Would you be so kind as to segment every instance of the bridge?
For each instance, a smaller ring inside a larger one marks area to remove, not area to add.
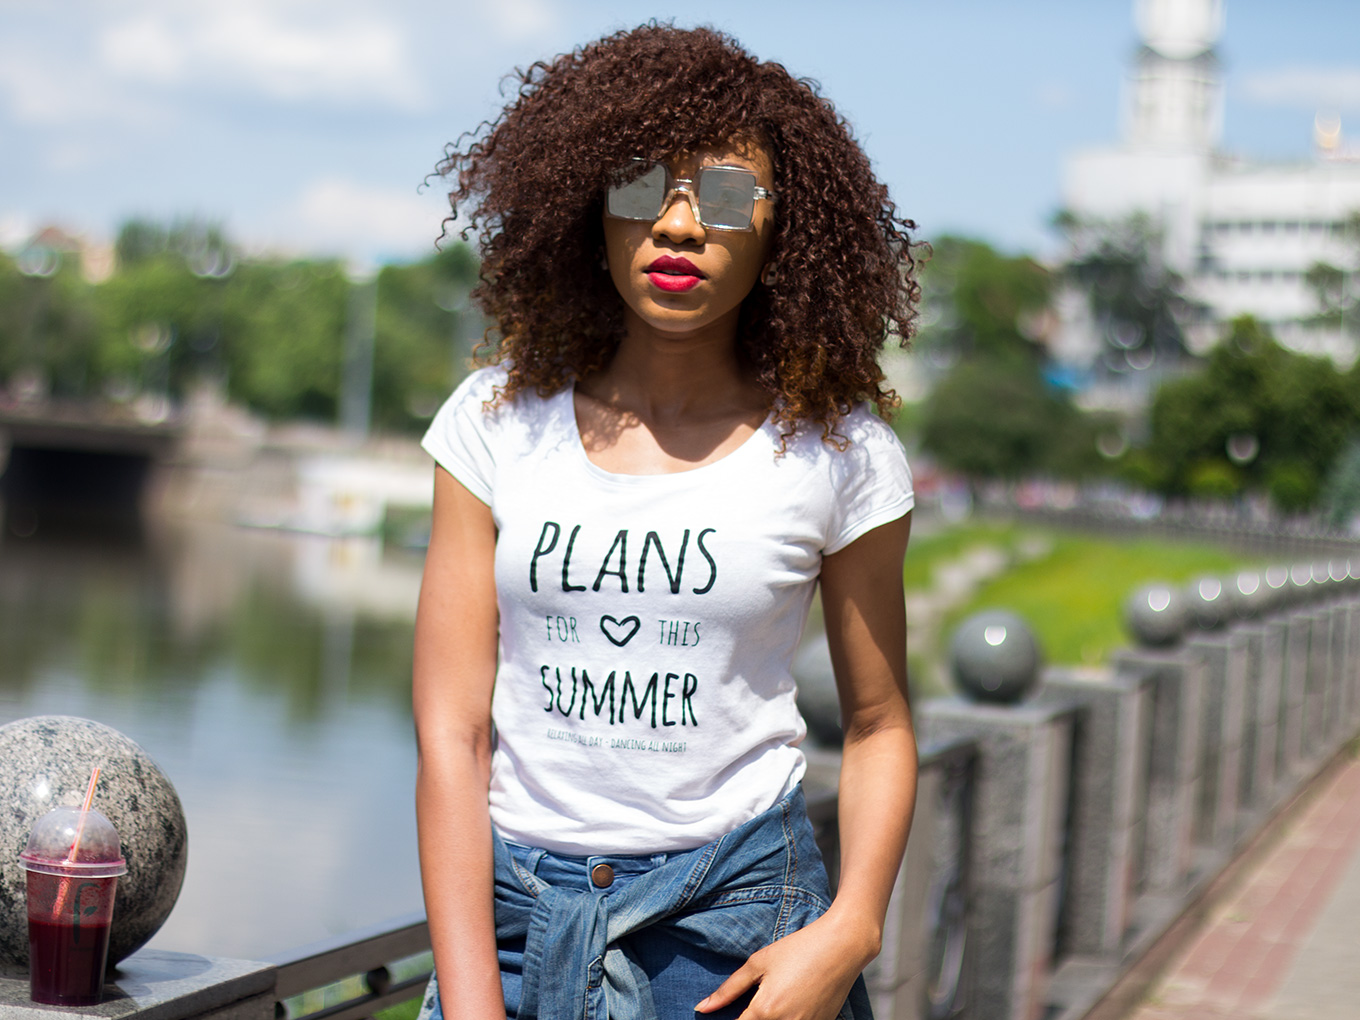
[[[55,400],[0,401],[0,497],[4,498],[8,531],[23,537],[33,533],[39,526],[124,527],[137,521],[144,486],[154,464],[172,454],[183,430],[183,422],[166,407],[143,406],[135,410],[125,405]]]

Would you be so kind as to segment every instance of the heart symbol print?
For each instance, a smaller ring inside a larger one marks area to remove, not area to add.
[[[629,616],[620,620],[607,614],[600,618],[600,629],[609,640],[616,646],[622,647],[628,643],[640,628],[640,619],[636,616]]]

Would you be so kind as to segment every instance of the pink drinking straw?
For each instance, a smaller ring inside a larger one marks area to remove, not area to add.
[[[75,863],[84,828],[92,803],[95,790],[101,771],[100,767],[95,766],[92,771],[73,842],[66,858],[66,863]],[[60,916],[70,888],[71,880],[70,876],[64,876],[61,880],[51,916],[54,921]]]

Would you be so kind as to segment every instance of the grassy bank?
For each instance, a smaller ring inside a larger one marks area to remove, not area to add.
[[[932,570],[949,555],[960,556],[980,544],[997,544],[1009,559],[1004,571],[980,584],[968,599],[944,613],[941,648],[960,620],[984,608],[1005,608],[1020,615],[1032,625],[1047,661],[1056,664],[1092,664],[1104,661],[1112,650],[1129,642],[1122,624],[1123,604],[1135,587],[1154,581],[1185,583],[1200,575],[1232,573],[1251,562],[1241,554],[1208,543],[1147,538],[1108,537],[1010,525],[966,525],[929,536],[922,544],[926,570]],[[908,588],[920,575],[920,565],[908,571]]]

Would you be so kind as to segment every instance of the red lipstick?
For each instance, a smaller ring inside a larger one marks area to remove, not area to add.
[[[689,290],[698,285],[704,277],[701,271],[686,258],[663,255],[651,262],[644,270],[652,284],[661,290],[671,292],[680,292]]]

